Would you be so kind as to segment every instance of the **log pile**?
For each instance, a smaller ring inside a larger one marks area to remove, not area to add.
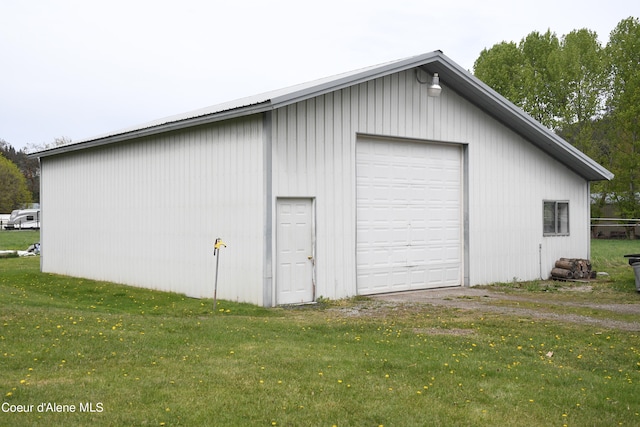
[[[582,279],[592,279],[596,277],[596,272],[591,269],[591,265],[590,260],[569,258],[561,258],[555,263],[555,267],[551,271],[551,278],[561,280]]]

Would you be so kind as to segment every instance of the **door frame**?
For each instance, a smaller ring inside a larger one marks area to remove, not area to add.
[[[280,304],[278,300],[279,294],[279,289],[280,285],[278,275],[279,251],[278,220],[278,206],[281,201],[289,200],[293,201],[298,200],[305,200],[310,202],[311,225],[311,284],[311,301],[301,302],[304,304],[315,302],[317,296],[316,275],[317,256],[316,243],[316,197],[295,196],[291,197],[283,196],[276,196],[274,206],[274,247],[273,268],[274,275],[273,300],[276,306]]]

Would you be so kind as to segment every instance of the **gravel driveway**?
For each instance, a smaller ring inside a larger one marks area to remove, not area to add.
[[[640,295],[633,294],[634,300],[627,304],[610,304],[604,303],[567,301],[553,298],[552,294],[528,293],[524,295],[509,294],[493,290],[463,287],[456,287],[378,295],[372,296],[374,300],[390,304],[426,304],[436,306],[444,306],[467,310],[473,310],[483,312],[502,313],[519,316],[592,325],[605,328],[629,331],[640,331]],[[633,314],[638,315],[638,321],[624,321],[586,316],[568,313],[558,313],[558,308],[565,306],[607,311],[622,314]],[[540,308],[536,309],[529,307],[519,307],[512,305],[504,305],[508,301],[540,304]],[[570,292],[590,291],[590,286],[582,289],[578,287]]]

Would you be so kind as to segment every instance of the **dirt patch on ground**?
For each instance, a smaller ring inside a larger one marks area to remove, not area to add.
[[[470,329],[450,329],[428,328],[414,328],[413,331],[415,334],[422,335],[453,335],[462,336],[475,334],[475,331]]]
[[[486,289],[457,287],[418,291],[405,292],[372,296],[373,300],[388,305],[422,304],[436,306],[442,306],[466,310],[470,310],[488,313],[500,313],[531,318],[586,324],[608,329],[615,329],[627,331],[640,331],[640,297],[627,304],[620,304],[567,301],[563,299],[555,299],[551,296],[543,297],[536,294],[517,295]],[[568,313],[562,313],[564,307],[568,309],[573,307],[591,309],[595,311],[608,311],[619,314],[632,315],[638,315],[638,321],[625,321],[593,316]],[[587,286],[571,288],[571,292],[590,292],[591,288]],[[351,307],[352,315],[364,314],[362,309]],[[526,303],[527,307],[517,307],[518,302]],[[536,303],[540,307],[530,308]]]

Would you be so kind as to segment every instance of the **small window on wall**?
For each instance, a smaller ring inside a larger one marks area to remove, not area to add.
[[[569,235],[569,201],[544,201],[543,206],[543,234],[547,236],[562,235]]]

